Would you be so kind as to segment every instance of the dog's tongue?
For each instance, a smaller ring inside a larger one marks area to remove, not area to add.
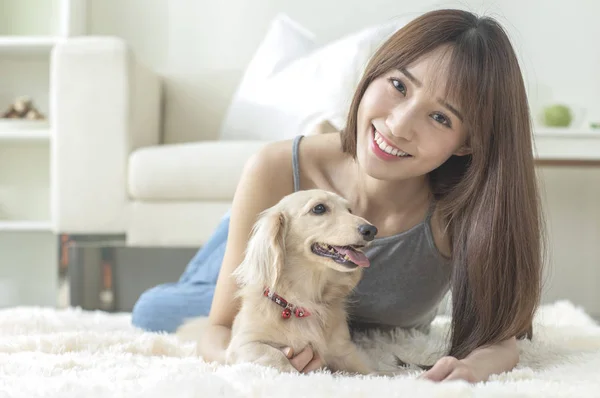
[[[347,248],[340,247],[336,247],[336,249],[340,254],[344,255],[348,255],[351,261],[361,267],[370,267],[370,261],[363,252],[357,251]]]

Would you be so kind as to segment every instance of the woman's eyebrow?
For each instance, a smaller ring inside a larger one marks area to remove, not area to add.
[[[420,88],[424,85],[424,84],[413,75],[405,68],[399,68],[399,71],[405,75],[413,84]],[[451,112],[463,123],[463,118],[460,112],[454,107],[445,101],[438,97],[438,102],[445,107]]]
[[[454,107],[440,98],[438,98],[438,102],[443,106],[445,107],[451,112],[462,122],[463,122],[463,118],[460,112]]]
[[[404,68],[400,68],[399,70],[414,84],[419,88],[423,86],[422,82],[420,81],[413,75]]]

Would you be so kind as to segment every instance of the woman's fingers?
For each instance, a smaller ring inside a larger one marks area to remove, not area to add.
[[[312,359],[306,366],[307,367],[303,368],[302,373],[308,373],[319,369],[323,367],[323,365],[324,365],[322,360],[318,354],[315,354]]]
[[[428,379],[432,381],[441,381],[445,379],[457,366],[459,362],[456,358],[448,356],[440,359],[436,362],[432,368],[420,375],[420,378]]]
[[[292,348],[290,347],[285,347],[281,349],[281,350],[288,359],[290,359],[293,357],[294,353]]]
[[[310,363],[313,358],[314,354],[312,349],[309,345],[301,351],[290,359],[290,363],[299,371],[303,371],[304,368]]]
[[[324,366],[322,359],[315,353],[310,346],[306,347],[296,355],[294,355],[294,350],[290,347],[285,347],[281,349],[285,356],[289,359],[291,364],[300,372],[304,373],[308,373],[316,370]]]

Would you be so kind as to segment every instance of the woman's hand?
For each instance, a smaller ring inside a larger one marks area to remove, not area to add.
[[[420,377],[434,381],[459,380],[465,380],[469,382],[474,383],[488,380],[490,375],[503,373],[511,371],[519,362],[519,349],[517,345],[517,341],[515,336],[493,345],[484,346],[477,349],[463,359],[459,360],[455,357],[449,356],[444,357],[437,361],[431,369],[421,375]]]
[[[469,363],[451,356],[447,356],[438,360],[431,369],[423,373],[420,377],[426,379],[434,381],[464,380],[471,383],[482,381],[482,378],[476,373],[474,368]]]
[[[309,344],[303,350],[296,354],[294,352],[292,348],[286,347],[281,350],[286,356],[290,361],[290,362],[299,372],[304,373],[308,373],[316,370],[323,367],[323,362],[318,354],[314,353]]]

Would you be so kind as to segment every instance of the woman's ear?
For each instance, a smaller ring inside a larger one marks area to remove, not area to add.
[[[251,236],[248,243],[244,259],[240,265],[236,268],[232,274],[241,285],[254,285],[274,289],[278,281],[285,259],[285,238],[287,227],[287,221],[285,215],[281,212],[276,212],[268,210],[260,215],[258,220],[254,226]]]
[[[464,144],[464,145],[460,147],[457,151],[454,152],[454,155],[458,156],[462,156],[469,155],[473,152],[468,144]]]

